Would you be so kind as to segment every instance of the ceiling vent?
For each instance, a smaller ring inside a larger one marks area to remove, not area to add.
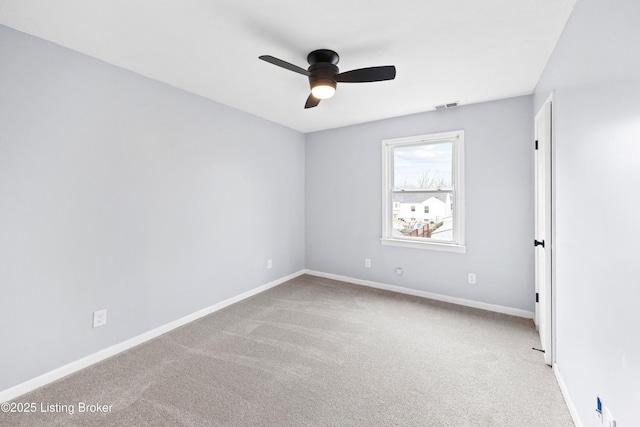
[[[457,107],[459,106],[459,102],[451,102],[453,103],[449,103],[440,105],[436,105],[435,108],[436,110],[440,110],[452,108]]]

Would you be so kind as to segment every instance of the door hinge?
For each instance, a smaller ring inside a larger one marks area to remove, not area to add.
[[[536,293],[535,296],[535,302],[538,303],[539,303],[539,293]]]
[[[535,140],[535,150],[538,150],[538,140]]]
[[[542,241],[534,240],[534,247],[541,246],[544,248],[545,248],[545,242],[543,239]]]

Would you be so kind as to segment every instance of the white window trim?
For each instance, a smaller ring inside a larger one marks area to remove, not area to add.
[[[465,237],[464,174],[464,130],[454,131],[382,140],[382,233],[381,244],[386,245],[461,253],[466,253]],[[453,142],[452,148],[453,178],[452,186],[454,199],[453,226],[453,239],[454,243],[438,241],[428,241],[424,238],[392,236],[392,226],[393,206],[392,201],[393,179],[393,149],[397,147],[416,145],[426,143],[449,142]]]

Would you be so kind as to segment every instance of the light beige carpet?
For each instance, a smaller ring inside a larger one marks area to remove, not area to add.
[[[545,365],[541,354],[531,349],[540,345],[532,321],[305,275],[234,305],[19,398],[16,402],[35,402],[38,406],[36,413],[0,414],[0,425],[23,426],[80,425],[261,426],[573,426],[571,419],[551,369]],[[111,406],[107,413],[79,413],[80,403]],[[41,404],[53,411],[41,412]]]

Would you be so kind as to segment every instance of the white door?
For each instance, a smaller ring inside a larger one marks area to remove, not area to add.
[[[553,336],[553,304],[551,240],[552,200],[551,194],[552,188],[552,98],[550,97],[537,114],[535,120],[535,137],[536,141],[535,170],[535,285],[536,292],[535,322],[539,332],[545,361],[548,365],[552,365],[554,361]]]

